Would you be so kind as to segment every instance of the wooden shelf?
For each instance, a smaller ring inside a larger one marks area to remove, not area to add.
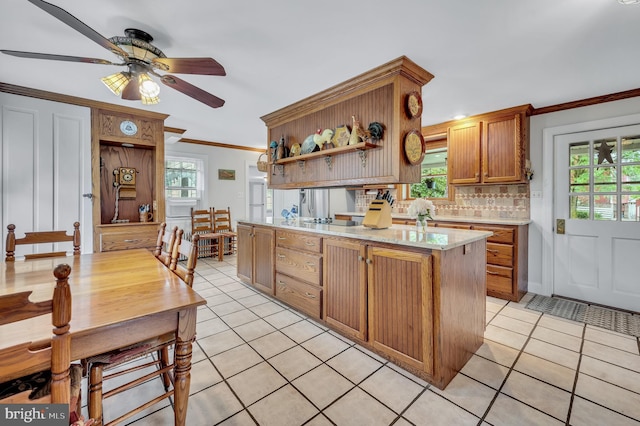
[[[324,150],[317,151],[307,154],[302,154],[297,156],[284,158],[276,161],[274,164],[283,164],[307,160],[320,157],[329,157],[349,152],[362,151],[381,147],[382,145],[365,142],[361,142],[354,145],[350,145]]]

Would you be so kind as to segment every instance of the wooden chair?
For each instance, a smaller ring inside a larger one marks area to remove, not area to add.
[[[200,235],[197,234],[192,236],[192,241],[182,240],[183,230],[179,230],[177,234],[176,243],[173,247],[172,255],[171,256],[170,269],[180,277],[184,282],[190,286],[193,286],[194,274],[198,256]],[[182,266],[179,262],[180,257],[187,257],[186,265]]]
[[[95,419],[97,425],[103,424],[103,405],[104,400],[128,390],[157,377],[161,377],[164,387],[164,393],[118,417],[105,425],[114,425],[120,423],[147,408],[174,395],[172,371],[174,367],[174,362],[169,355],[169,349],[175,342],[175,334],[171,333],[138,344],[131,347],[88,359],[87,363],[89,367],[89,381],[88,385],[89,393],[88,411],[91,418]],[[198,235],[194,235],[191,242],[182,239],[184,230],[177,230],[170,258],[169,269],[183,279],[187,285],[192,286],[198,255]],[[114,368],[134,359],[153,354],[157,353],[157,360],[151,359],[148,363],[135,365],[128,368],[119,368],[117,372],[104,376],[104,371]],[[114,378],[121,380],[125,375],[129,376],[139,372],[125,384],[107,392],[103,392],[103,383],[108,380]],[[154,366],[156,370],[144,375],[139,371]],[[186,257],[186,265],[182,265],[178,259],[182,256]]]
[[[53,274],[57,280],[52,299],[33,303],[29,299],[32,292],[28,291],[4,295],[0,296],[0,326],[23,321],[43,315],[51,315],[53,327],[53,334],[50,342],[27,342],[0,350],[0,404],[31,403],[59,403],[70,404],[70,419],[78,418],[80,411],[81,368],[72,368],[70,363],[71,347],[69,328],[71,317],[71,294],[68,282],[71,268],[68,264],[61,264],[54,269]]]
[[[214,208],[212,213],[214,226],[214,233],[224,234],[224,254],[234,254],[236,251],[236,245],[237,233],[233,231],[232,226],[230,210],[230,206],[225,210],[215,210]]]
[[[179,226],[175,226],[169,234],[165,234],[166,224],[164,221],[160,226],[158,234],[158,238],[156,243],[156,247],[154,251],[155,257],[168,267],[169,267],[174,244],[175,244],[178,227]]]
[[[73,255],[80,255],[81,238],[79,229],[80,225],[78,221],[73,224],[74,230],[72,235],[67,235],[65,231],[51,231],[25,232],[25,237],[18,239],[15,238],[15,224],[10,224],[7,226],[8,232],[5,245],[6,251],[5,261],[15,261],[15,249],[16,245],[38,244],[49,244],[63,242],[73,242]],[[67,256],[67,251],[56,251],[53,252],[25,254],[25,259],[30,259],[52,257]]]
[[[214,232],[213,208],[196,210],[191,207],[191,223],[192,227],[191,232],[192,237],[199,234],[200,240],[199,255],[202,257],[212,257],[217,255],[219,261],[223,261],[223,252],[220,248],[221,235]]]

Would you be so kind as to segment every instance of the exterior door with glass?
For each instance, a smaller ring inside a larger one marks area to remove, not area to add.
[[[555,168],[554,196],[555,222],[554,247],[554,294],[599,304],[640,312],[640,281],[638,277],[638,266],[640,250],[640,125],[636,125],[555,136],[554,148]]]

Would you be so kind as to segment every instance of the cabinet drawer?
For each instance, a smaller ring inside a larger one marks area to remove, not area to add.
[[[320,253],[322,249],[322,238],[311,234],[277,230],[276,233],[276,245],[279,247],[286,247]]]
[[[297,309],[311,316],[319,319],[321,316],[321,312],[322,290],[318,287],[307,284],[285,275],[276,272],[276,277],[275,296],[279,299]]]
[[[513,286],[513,268],[501,267],[502,266],[487,265],[487,290],[511,294]]]
[[[123,232],[121,233],[105,233],[100,235],[100,247],[101,251],[111,251],[131,249],[142,248],[154,248],[157,240],[157,232],[152,233],[148,232]]]
[[[487,243],[487,249],[486,247],[487,257],[487,264],[504,266],[509,267],[513,267],[513,245],[491,243]]]
[[[321,285],[322,257],[321,255],[310,254],[282,247],[276,248],[276,271],[292,276],[316,285]]]
[[[488,237],[487,241],[489,242],[510,244],[514,243],[514,229],[510,228],[497,227],[489,226],[479,226],[475,225],[473,228],[474,230],[494,232],[492,236]]]
[[[458,229],[470,230],[472,227],[471,225],[461,224],[455,224],[438,222],[435,227]]]

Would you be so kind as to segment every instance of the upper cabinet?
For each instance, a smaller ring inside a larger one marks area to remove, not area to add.
[[[273,141],[284,139],[285,152],[295,152],[301,148],[302,154],[270,160],[268,175],[270,187],[277,189],[377,184],[411,183],[420,181],[420,161],[416,161],[424,149],[424,142],[420,136],[421,122],[421,88],[434,76],[403,56],[374,69],[291,105],[261,117],[268,129],[267,146]],[[319,130],[331,129],[335,133],[346,126],[353,132],[353,117],[359,122],[362,129],[366,131],[372,122],[381,123],[384,128],[383,136],[378,141],[374,138],[352,144],[323,144],[323,149],[303,144],[305,140]]]
[[[525,167],[529,154],[529,136],[528,132],[529,118],[532,108],[530,104],[480,115],[468,118],[462,121],[454,121],[423,128],[423,134],[445,130],[447,134],[448,151],[449,183],[453,184],[526,183]]]

